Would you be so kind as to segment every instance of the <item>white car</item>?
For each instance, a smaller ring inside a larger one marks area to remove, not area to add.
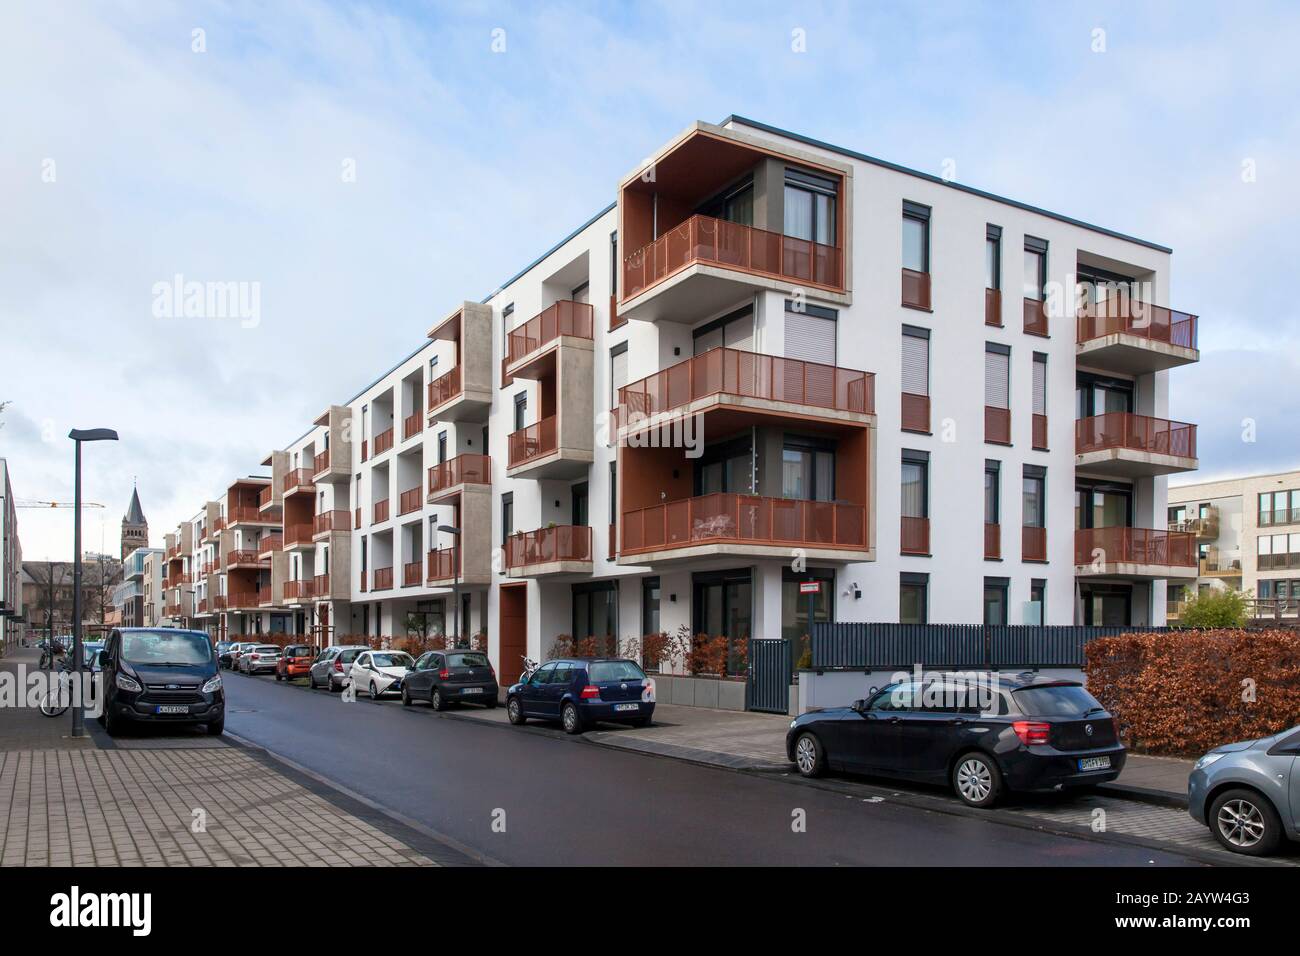
[[[350,679],[357,692],[365,691],[374,701],[386,693],[400,693],[402,681],[415,664],[413,658],[405,652],[379,650],[366,652],[358,656],[351,666]]]
[[[281,649],[278,645],[262,644],[249,646],[240,656],[238,662],[238,668],[241,673],[252,675],[263,672],[274,672],[281,655]]]

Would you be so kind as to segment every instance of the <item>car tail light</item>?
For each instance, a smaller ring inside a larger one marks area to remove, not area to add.
[[[583,688],[580,695],[582,699],[595,699],[600,697],[600,687],[589,685]]]
[[[259,659],[259,655],[255,653],[250,656],[250,659],[255,661]]]
[[[334,670],[340,672],[343,670],[342,663],[340,660],[336,659],[334,662]]]
[[[1028,721],[1015,721],[1013,725],[1013,730],[1024,745],[1044,745],[1049,743],[1051,725],[1047,723]]]
[[[450,677],[450,672],[448,668],[443,668],[439,673],[439,678],[442,680],[446,680]]]

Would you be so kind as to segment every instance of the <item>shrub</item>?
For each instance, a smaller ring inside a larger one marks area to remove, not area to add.
[[[1178,626],[1190,628],[1240,628],[1249,620],[1245,594],[1236,590],[1214,588],[1206,590],[1188,599],[1179,617]]]
[[[1153,753],[1194,757],[1224,743],[1269,736],[1300,723],[1300,632],[1288,630],[1247,631],[1228,629],[1220,630],[1128,634],[1091,640],[1085,650],[1089,691],[1116,716],[1129,746]]]

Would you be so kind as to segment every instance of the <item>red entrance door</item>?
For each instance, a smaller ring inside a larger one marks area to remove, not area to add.
[[[527,583],[501,586],[499,590],[499,642],[497,668],[499,682],[504,688],[514,683],[523,668],[522,656],[527,652]]]

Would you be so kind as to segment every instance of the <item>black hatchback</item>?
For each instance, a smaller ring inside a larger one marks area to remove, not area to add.
[[[204,724],[209,734],[220,735],[224,729],[224,694],[217,656],[208,636],[204,632],[163,628],[120,628],[112,631],[98,657],[103,676],[104,696],[100,719],[109,735],[115,735],[133,722]]]
[[[418,659],[402,680],[401,697],[403,704],[409,706],[414,699],[427,700],[434,710],[441,711],[454,702],[465,702],[481,704],[490,709],[497,707],[499,690],[494,670],[486,654],[478,651],[462,650],[428,651]]]
[[[950,785],[962,802],[980,808],[993,806],[1006,791],[1069,790],[1115,780],[1124,766],[1126,750],[1119,741],[1115,720],[1079,682],[979,674],[975,675],[939,675],[936,679],[895,682],[848,707],[806,713],[792,721],[786,739],[787,756],[802,775],[812,777],[831,769]]]

